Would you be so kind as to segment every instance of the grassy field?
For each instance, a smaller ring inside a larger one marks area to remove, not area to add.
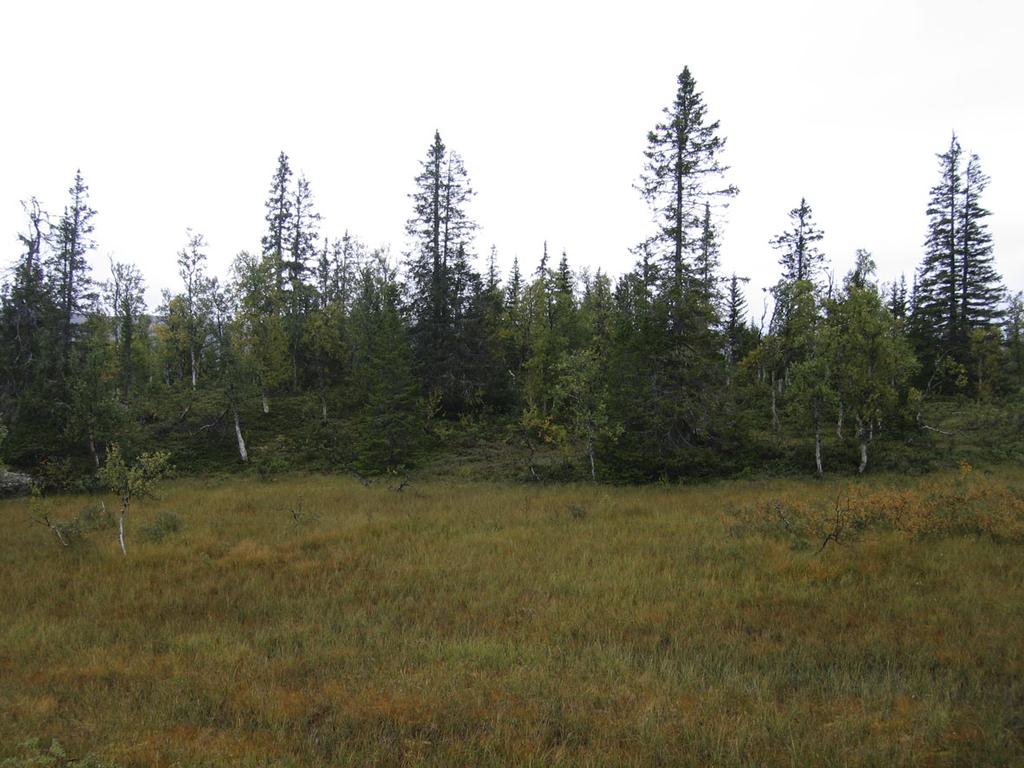
[[[0,503],[0,764],[30,765],[25,739],[39,738],[43,754],[56,737],[67,755],[124,766],[508,765],[935,766],[1024,765],[1024,470],[1017,467],[964,479],[964,471],[906,481],[884,477],[850,489],[848,482],[749,481],[686,487],[627,488],[423,483],[395,492],[382,482],[367,488],[348,478],[292,476],[269,484],[240,479],[168,482],[162,498],[131,510],[125,559],[111,527],[94,530],[68,548],[30,518],[25,500]],[[63,497],[48,502],[50,519],[72,519],[95,498]]]

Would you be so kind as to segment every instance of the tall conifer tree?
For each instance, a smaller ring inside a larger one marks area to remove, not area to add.
[[[677,78],[677,91],[673,103],[664,110],[665,121],[656,125],[647,138],[646,161],[639,188],[643,196],[655,212],[658,228],[654,240],[668,269],[669,291],[676,305],[681,304],[690,260],[699,251],[701,223],[706,204],[717,198],[728,199],[737,193],[737,187],[723,183],[723,177],[728,168],[721,163],[720,156],[727,140],[719,134],[720,122],[708,120],[706,105],[687,66]]]

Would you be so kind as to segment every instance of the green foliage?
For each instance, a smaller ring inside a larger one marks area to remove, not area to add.
[[[399,467],[456,465],[459,475],[484,470],[489,452],[504,476],[634,481],[807,471],[810,440],[831,471],[872,465],[918,471],[959,457],[1016,456],[1019,434],[986,446],[982,432],[957,433],[928,422],[928,412],[957,403],[968,416],[1000,412],[1011,422],[1024,381],[1021,299],[1012,300],[1004,317],[984,196],[988,181],[977,157],[962,152],[955,138],[940,159],[940,181],[932,190],[925,258],[909,295],[903,278],[880,290],[874,283],[872,257],[862,250],[843,285],[823,285],[822,234],[805,199],[791,211],[787,230],[772,240],[782,267],[767,328],[752,326],[741,277],[720,275],[722,209],[737,190],[725,182],[724,140],[688,67],[677,77],[674,98],[648,136],[639,188],[656,217],[651,235],[635,248],[635,267],[615,280],[543,249],[537,268],[521,269],[518,257],[502,283],[495,246],[483,274],[474,265],[472,191],[463,161],[435,134],[416,175],[401,272],[386,248],[371,250],[350,234],[322,240],[310,182],[293,174],[287,154],[279,154],[266,201],[266,229],[257,251],[238,253],[223,285],[207,273],[206,239],[189,231],[176,259],[181,283],[151,316],[144,310],[142,274],[132,265],[114,263],[104,291],[88,274],[94,219],[85,183],[77,173],[62,216],[50,216],[35,199],[27,200],[19,254],[0,293],[0,412],[7,435],[2,447],[6,463],[37,473],[48,491],[88,489],[113,442],[126,456],[166,450],[184,471],[211,474],[244,469],[251,458],[259,478],[269,479],[291,470],[384,472]],[[102,471],[108,486],[116,461]],[[528,473],[517,458],[526,446]]]
[[[970,155],[964,168],[962,148],[954,133],[948,150],[938,155],[940,180],[931,190],[927,212],[929,219],[925,254],[920,267],[912,302],[911,335],[923,364],[922,379],[931,378],[947,356],[964,366],[967,381],[977,387],[979,396],[988,396],[992,379],[990,370],[976,370],[975,365],[986,366],[986,360],[979,359],[973,337],[976,331],[995,331],[1002,319],[1002,301],[1006,294],[994,265],[993,243],[986,219],[991,215],[980,202],[990,180],[981,170],[978,155]]]
[[[116,768],[115,764],[102,761],[90,757],[80,758],[70,757],[59,740],[55,738],[51,739],[49,746],[44,749],[42,739],[32,738],[21,743],[16,756],[0,759],[0,768]]]
[[[279,438],[269,443],[260,446],[253,450],[253,464],[256,469],[258,477],[264,481],[270,481],[293,468],[289,457],[295,453],[284,438]]]
[[[99,479],[126,504],[132,500],[150,497],[155,494],[158,481],[167,476],[171,470],[169,453],[161,451],[142,454],[132,462],[126,462],[118,444],[114,443],[109,448],[106,461],[98,474]]]
[[[161,510],[157,514],[152,524],[141,527],[141,533],[144,540],[155,543],[159,543],[169,536],[180,532],[184,526],[182,518],[177,514],[171,511],[165,510]]]
[[[90,503],[82,507],[78,513],[77,522],[83,532],[90,532],[109,529],[115,527],[116,522],[112,513],[103,502],[98,502],[94,503]]]

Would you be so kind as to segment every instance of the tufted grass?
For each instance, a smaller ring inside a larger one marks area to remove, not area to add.
[[[897,530],[869,530],[854,543],[802,548],[761,529],[737,527],[737,511],[777,498],[796,505],[828,505],[849,482],[759,481],[639,488],[416,483],[400,493],[338,477],[292,476],[267,484],[238,478],[168,482],[161,499],[131,511],[127,559],[120,557],[114,530],[96,530],[64,549],[46,528],[30,522],[23,500],[0,503],[0,762],[28,738],[58,739],[70,757],[88,755],[123,766],[515,765],[935,766],[1024,764],[1024,547],[983,536],[914,537]],[[94,498],[64,497],[49,501],[51,519],[71,519]],[[893,477],[868,480],[870,489],[924,489],[945,477],[908,480]],[[1017,466],[993,473],[1008,488],[1024,487],[1024,471]],[[172,513],[181,525],[158,538],[142,533]]]

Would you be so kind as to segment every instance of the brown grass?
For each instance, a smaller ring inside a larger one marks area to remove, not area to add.
[[[970,509],[1000,515],[992,525],[1013,532],[1024,471],[1011,467],[967,480],[956,473],[911,482],[890,477],[861,484],[778,481],[630,489],[453,484],[417,484],[400,493],[339,478],[297,477],[266,484],[243,480],[174,482],[160,501],[133,509],[125,561],[110,530],[93,531],[69,549],[29,519],[23,501],[0,504],[0,758],[16,754],[23,739],[58,737],[71,757],[89,754],[124,766],[493,765],[712,765],[731,766],[878,765],[1020,765],[1024,761],[1024,551],[1013,537],[963,526],[929,530],[922,520],[944,514],[935,500],[942,492],[973,493]],[[806,546],[762,512],[774,501],[805,513],[807,530],[826,525],[837,498],[858,498],[866,510],[898,512],[920,530],[879,518],[821,550],[809,532]],[[177,513],[184,528],[155,542],[137,535],[162,512]],[[51,501],[50,519],[72,519],[89,499],[69,497]]]

